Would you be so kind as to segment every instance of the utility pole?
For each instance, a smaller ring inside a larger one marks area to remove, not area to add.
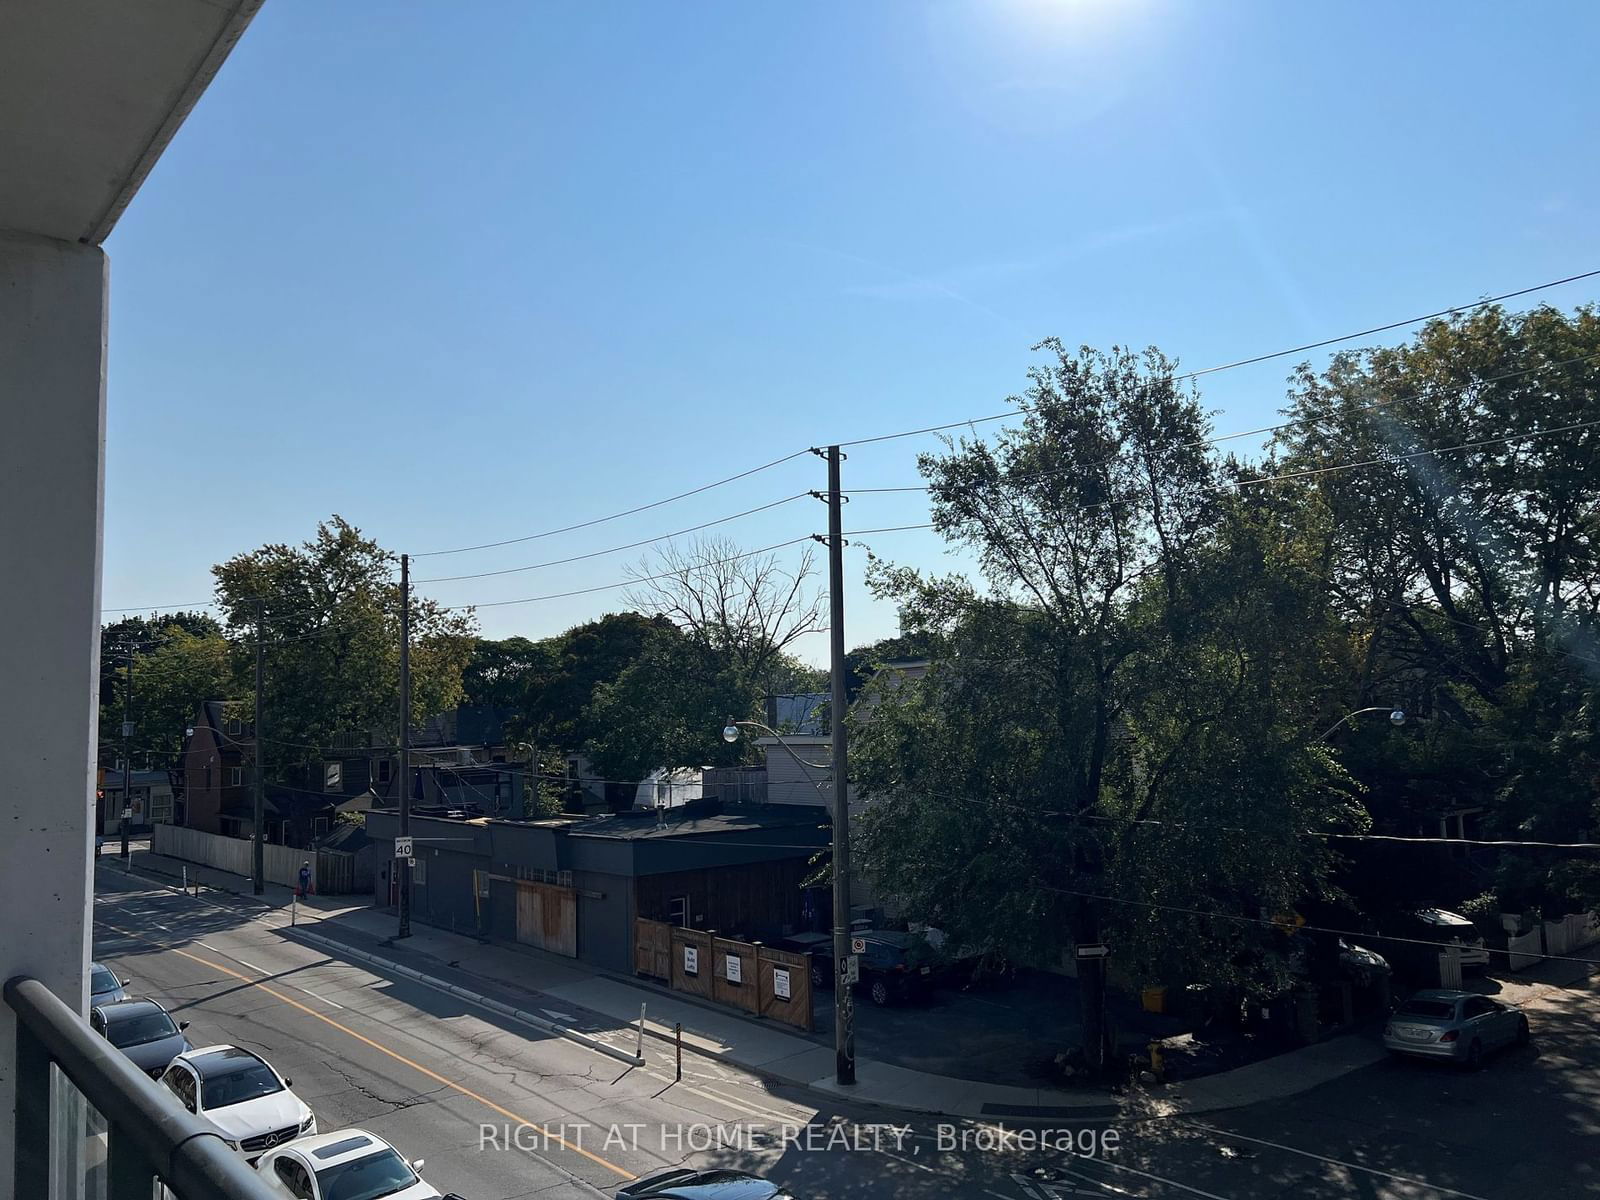
[[[855,1084],[854,993],[845,976],[851,950],[848,786],[846,713],[847,703],[844,621],[842,503],[840,475],[841,451],[838,445],[828,447],[828,519],[831,686],[833,873],[834,929],[836,1082],[841,1085]]]
[[[256,650],[255,654],[253,739],[254,743],[254,779],[252,853],[252,890],[255,895],[264,894],[264,747],[264,599],[258,597],[255,602]]]
[[[409,556],[402,553],[401,560],[400,735],[399,742],[399,783],[398,834],[402,839],[410,836],[410,711],[411,706],[410,647]],[[397,939],[410,937],[411,872],[409,859],[394,859],[399,882]]]
[[[127,867],[129,862],[129,822],[131,818],[131,738],[134,728],[131,716],[131,704],[134,676],[135,652],[131,644],[127,651],[127,670],[122,728],[123,766],[123,790],[119,818],[122,863]]]

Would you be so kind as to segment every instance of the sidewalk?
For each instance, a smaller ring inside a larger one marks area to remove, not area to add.
[[[833,1048],[793,1031],[686,999],[649,984],[598,972],[582,964],[530,949],[490,944],[416,923],[405,942],[394,942],[394,915],[351,897],[313,897],[298,909],[298,927],[282,934],[333,953],[350,952],[377,968],[393,970],[500,1011],[517,1010],[593,1039],[631,1047],[642,1005],[646,1011],[645,1032],[658,1041],[672,1041],[676,1024],[681,1024],[685,1048],[774,1080],[860,1103],[969,1118],[1006,1119],[1090,1118],[1113,1115],[1135,1097],[1103,1091],[1008,1086],[899,1067],[867,1057],[857,1058],[857,1084],[848,1088],[835,1084]],[[1139,1097],[1158,1113],[1198,1113],[1284,1099],[1380,1061],[1385,1055],[1376,1041],[1347,1035],[1210,1076],[1151,1089]],[[268,883],[264,896],[251,896],[249,879],[134,849],[133,872],[175,883],[187,867],[191,884],[197,879],[213,903],[281,910],[290,904],[290,889]]]

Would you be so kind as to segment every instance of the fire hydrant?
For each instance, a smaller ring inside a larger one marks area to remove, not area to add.
[[[1146,1045],[1149,1057],[1149,1068],[1153,1076],[1159,1081],[1164,1078],[1164,1059],[1162,1051],[1162,1042],[1158,1040],[1152,1040]]]

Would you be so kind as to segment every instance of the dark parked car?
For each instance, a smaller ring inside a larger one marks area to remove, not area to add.
[[[771,1181],[738,1170],[706,1170],[676,1169],[637,1180],[618,1190],[616,1200],[793,1200],[792,1196]]]
[[[865,942],[865,952],[858,955],[858,980],[855,990],[866,993],[875,1004],[882,1005],[905,1001],[925,993],[931,985],[938,960],[937,954],[920,935],[889,930],[856,930],[850,936]],[[781,943],[782,948],[813,955],[812,980],[813,988],[832,988],[835,973],[831,935],[820,933],[795,935]]]
[[[129,999],[126,988],[131,981],[119,977],[104,965],[97,963],[90,963],[90,1002],[93,1007]]]
[[[188,1022],[175,1023],[163,1007],[153,1000],[124,1000],[94,1007],[89,1015],[92,1028],[119,1049],[141,1069],[159,1080],[172,1058],[192,1048],[182,1031],[188,1027]]]

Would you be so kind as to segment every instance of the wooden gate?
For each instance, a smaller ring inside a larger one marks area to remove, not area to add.
[[[671,937],[672,927],[667,923],[640,918],[635,921],[635,952],[634,961],[636,973],[666,981],[671,980]]]
[[[771,1018],[800,1028],[807,1032],[813,1032],[813,1011],[810,955],[759,947],[757,1015]]]
[[[720,1003],[752,1013],[759,1013],[758,986],[758,948],[750,943],[721,938],[712,938],[713,978],[712,998]]]
[[[713,981],[712,944],[714,940],[710,934],[683,928],[673,928],[672,932],[671,961],[671,985],[673,989],[713,999]]]
[[[517,881],[516,941],[568,957],[577,957],[576,916],[576,895],[572,889],[527,881]]]
[[[667,981],[674,990],[696,995],[736,1009],[789,1024],[809,1032],[813,1031],[811,970],[811,957],[674,926],[668,923],[639,918],[635,922],[634,968],[637,974]]]

